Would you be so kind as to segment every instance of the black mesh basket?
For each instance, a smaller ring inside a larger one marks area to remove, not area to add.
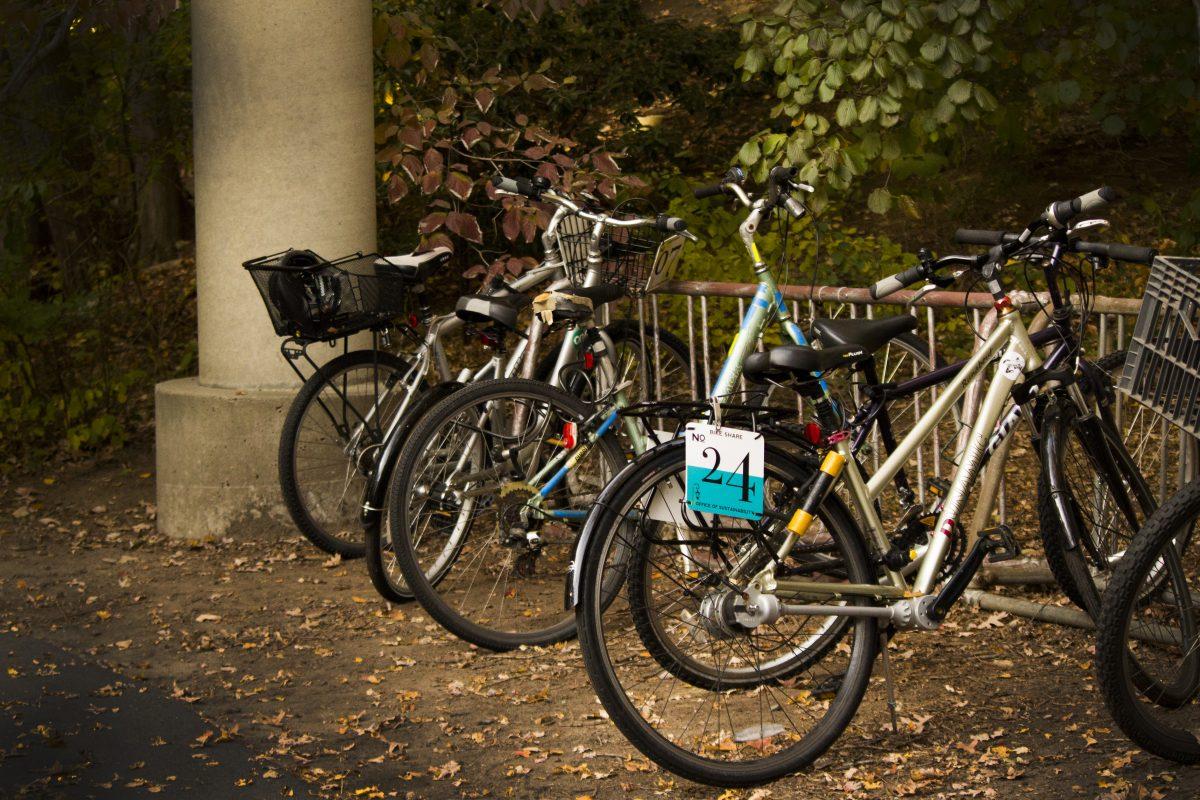
[[[1158,257],[1154,261],[1118,388],[1162,416],[1196,436],[1200,436],[1200,258],[1176,257]]]
[[[651,227],[626,228],[606,227],[600,237],[599,246],[601,261],[599,267],[600,283],[620,286],[629,296],[640,297],[656,283],[652,278],[661,273],[665,275],[678,259],[678,247],[665,248],[673,258],[666,268],[661,264],[660,253],[665,243],[680,239]],[[561,221],[557,238],[568,278],[579,287],[585,284],[589,265],[587,259],[592,230],[591,223],[578,217],[568,216]]]
[[[358,253],[329,262],[309,250],[289,250],[247,261],[243,265],[252,275],[266,305],[276,334],[310,340],[327,340],[339,338],[360,331],[383,326],[391,320],[406,315],[409,283],[384,265],[377,266],[378,255]]]

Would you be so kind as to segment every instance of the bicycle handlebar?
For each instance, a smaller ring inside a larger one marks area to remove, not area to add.
[[[1057,228],[1064,228],[1069,221],[1082,214],[1093,212],[1116,200],[1118,195],[1112,187],[1104,186],[1070,200],[1051,203],[1043,214],[1041,219]]]
[[[1080,241],[1072,242],[1071,249],[1074,251],[1131,263],[1150,264],[1157,254],[1156,249],[1117,243],[1107,243]]]
[[[955,243],[973,245],[994,246],[999,244],[1015,242],[1019,239],[1019,235],[1001,231],[968,229],[958,229],[953,236]]]

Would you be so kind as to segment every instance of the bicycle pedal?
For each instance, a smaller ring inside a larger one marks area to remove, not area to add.
[[[936,477],[930,477],[926,479],[927,488],[934,496],[943,498],[948,494],[950,487],[950,482],[944,478]]]
[[[1006,525],[999,526],[979,532],[979,539],[984,543],[988,550],[987,562],[992,563],[998,563],[1010,560],[1020,556],[1021,550],[1011,529]]]

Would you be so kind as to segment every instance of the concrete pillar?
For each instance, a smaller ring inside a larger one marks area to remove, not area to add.
[[[250,510],[281,508],[276,471],[276,455],[283,416],[297,388],[296,378],[279,354],[279,342],[253,281],[240,265],[247,259],[292,247],[308,248],[330,257],[375,249],[371,3],[367,0],[196,0],[192,5],[193,94],[199,354],[199,377],[165,382],[156,387],[158,528],[169,535],[189,538],[219,535]]]

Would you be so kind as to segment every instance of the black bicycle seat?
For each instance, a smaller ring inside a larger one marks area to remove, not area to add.
[[[458,317],[468,324],[479,325],[494,324],[514,332],[518,331],[518,317],[521,311],[532,303],[527,295],[519,293],[499,294],[473,294],[461,296],[457,303],[455,312]]]
[[[918,321],[915,317],[906,314],[882,319],[818,318],[813,320],[811,328],[811,337],[826,346],[854,345],[872,353],[894,338],[917,327]]]
[[[747,357],[743,372],[747,379],[758,383],[809,382],[817,380],[824,374],[841,367],[849,366],[867,359],[872,353],[860,345],[840,345],[819,349],[796,345],[786,345],[772,348],[768,351],[754,353]]]
[[[450,260],[451,252],[448,248],[440,247],[424,253],[412,253],[403,255],[385,256],[378,258],[375,262],[376,267],[383,273],[391,273],[415,283],[422,283],[436,270],[446,265]]]

